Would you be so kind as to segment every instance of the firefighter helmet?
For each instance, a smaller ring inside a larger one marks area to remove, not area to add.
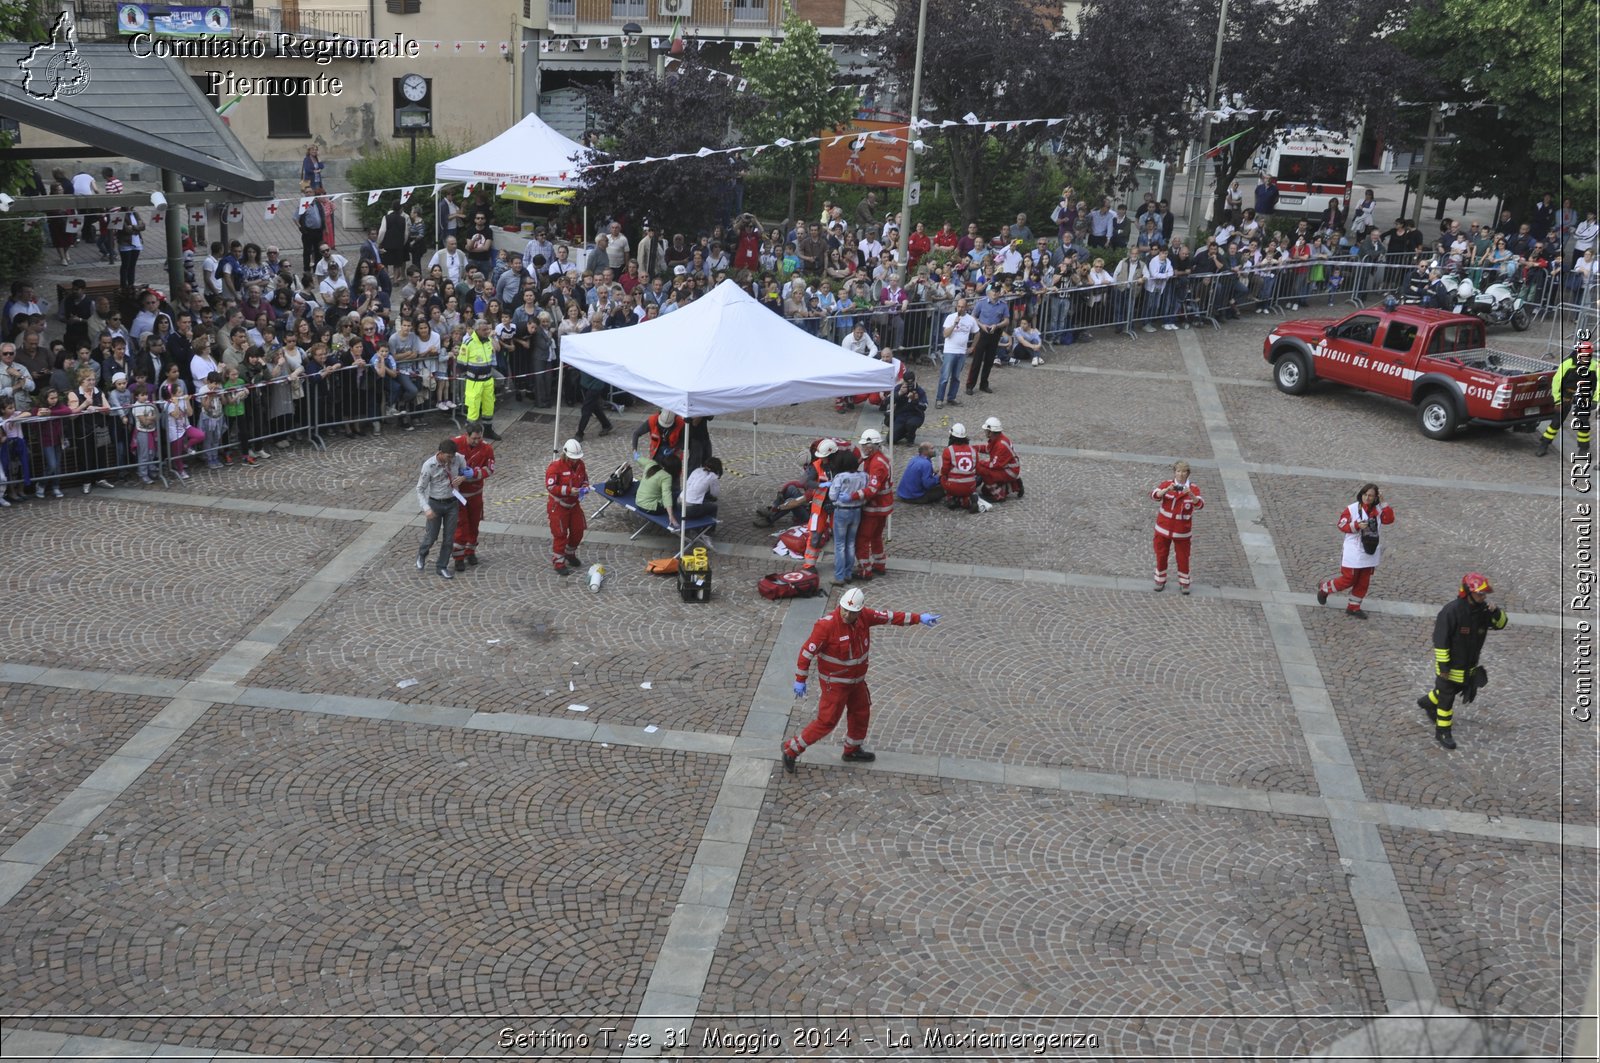
[[[839,450],[838,445],[832,438],[824,438],[818,442],[815,451],[816,458],[826,458],[834,454]]]
[[[1582,357],[1592,359],[1595,353],[1594,343],[1591,340],[1583,339],[1576,342],[1573,353],[1577,357]]]
[[[1493,590],[1486,577],[1476,572],[1472,572],[1463,577],[1461,588],[1461,594],[1474,593],[1489,593]]]
[[[580,442],[576,439],[568,439],[562,447],[562,452],[565,457],[574,460],[580,460],[583,456],[583,450]]]
[[[1002,423],[999,418],[991,416],[984,421],[982,427],[984,431],[990,431],[997,432],[1002,431]]]
[[[676,417],[671,410],[661,409],[657,418],[659,427],[665,430],[670,430],[675,423]]]
[[[839,605],[841,609],[852,612],[859,612],[864,607],[864,592],[859,588],[850,588],[844,592],[840,599]]]
[[[955,439],[964,440],[968,439],[967,430],[964,424],[958,422],[951,425],[949,432],[950,437]]]
[[[858,446],[881,446],[884,440],[881,432],[876,429],[868,428],[862,432],[858,442]]]

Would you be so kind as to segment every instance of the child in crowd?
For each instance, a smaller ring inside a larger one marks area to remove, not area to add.
[[[226,422],[226,440],[230,449],[236,452],[247,466],[256,464],[247,412],[247,406],[250,396],[238,366],[229,363],[222,369],[223,404],[222,409]],[[249,356],[255,358],[260,347],[251,347]]]
[[[139,468],[139,478],[146,484],[152,483],[160,457],[160,413],[146,386],[142,384],[136,389],[130,411],[132,421],[133,449]]]
[[[43,399],[34,411],[34,416],[45,418],[40,424],[38,438],[45,468],[44,478],[51,480],[50,491],[54,498],[64,497],[60,486],[64,449],[64,426],[72,411],[57,388],[51,387],[46,390]],[[36,488],[37,498],[45,497],[46,485],[40,482]]]
[[[227,430],[227,421],[223,406],[222,375],[217,371],[211,371],[197,389],[196,400],[199,416],[199,428],[202,434],[201,448],[209,468],[219,468],[225,463],[221,459],[221,450]]]
[[[133,399],[126,373],[118,372],[112,378],[112,389],[105,397],[113,415],[110,421],[115,450],[115,463],[119,467],[118,480],[124,480],[128,478],[127,468],[131,463],[131,456],[128,411]]]
[[[0,398],[0,446],[0,470],[6,477],[6,484],[3,498],[8,501],[21,501],[28,487],[33,486],[28,448],[22,434],[21,421],[30,416],[29,411],[19,411],[13,397]],[[21,479],[21,485],[17,486],[11,474],[11,469],[17,469]],[[39,490],[42,498],[42,485]]]
[[[167,437],[170,448],[172,465],[179,480],[190,480],[184,456],[193,445],[204,440],[205,433],[191,424],[192,406],[185,387],[181,379],[163,383],[163,391],[167,396],[166,401]]]

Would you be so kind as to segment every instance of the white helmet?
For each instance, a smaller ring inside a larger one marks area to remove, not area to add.
[[[852,587],[846,590],[840,598],[839,607],[844,610],[854,612],[860,611],[864,605],[864,592],[859,588]]]
[[[834,454],[839,450],[838,445],[832,438],[824,438],[816,445],[815,456],[818,458],[825,458]]]
[[[1470,280],[1463,280],[1459,285],[1456,293],[1458,298],[1462,300],[1471,299],[1476,293],[1474,288]]]
[[[663,409],[659,412],[658,419],[658,423],[661,428],[670,429],[675,422],[675,414],[669,410]]]
[[[583,458],[583,450],[581,444],[577,439],[568,439],[562,447],[562,452],[565,457],[574,460],[578,460]]]
[[[964,424],[958,422],[951,425],[949,432],[950,437],[964,440],[968,438],[967,431]]]
[[[982,426],[983,430],[998,432],[1002,430],[1002,424],[999,418],[991,416],[984,421]]]
[[[858,444],[860,446],[866,446],[870,445],[879,446],[883,444],[884,440],[881,432],[876,429],[868,428],[862,432]]]

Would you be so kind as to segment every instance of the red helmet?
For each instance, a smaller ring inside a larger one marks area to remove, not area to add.
[[[1574,355],[1581,355],[1593,358],[1595,351],[1593,341],[1586,339],[1581,339],[1576,342],[1573,349]]]
[[[1464,596],[1469,593],[1489,593],[1493,590],[1486,577],[1476,572],[1471,572],[1463,577],[1460,595]]]

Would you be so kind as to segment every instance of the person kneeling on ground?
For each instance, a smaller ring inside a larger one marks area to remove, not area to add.
[[[963,424],[957,423],[950,426],[948,443],[943,453],[940,479],[946,495],[945,501],[947,506],[972,511],[976,510],[978,483],[978,458],[976,450],[968,441],[967,430]]]
[[[1020,473],[1020,462],[1009,439],[1002,430],[1002,423],[998,417],[988,417],[982,425],[988,440],[975,448],[981,456],[978,474],[982,483],[981,496],[991,502],[1002,502],[1013,493],[1019,498],[1023,497],[1024,491]]]
[[[917,455],[910,460],[903,473],[896,489],[896,499],[915,505],[930,504],[943,499],[944,491],[933,465],[933,459],[938,450],[936,444],[926,441],[918,445]]]
[[[893,398],[893,426],[891,435],[894,443],[914,444],[917,431],[924,422],[928,401],[925,390],[917,384],[915,373],[908,368],[897,385]],[[886,393],[880,400],[879,405],[884,415],[885,426],[889,426],[890,402]]]

